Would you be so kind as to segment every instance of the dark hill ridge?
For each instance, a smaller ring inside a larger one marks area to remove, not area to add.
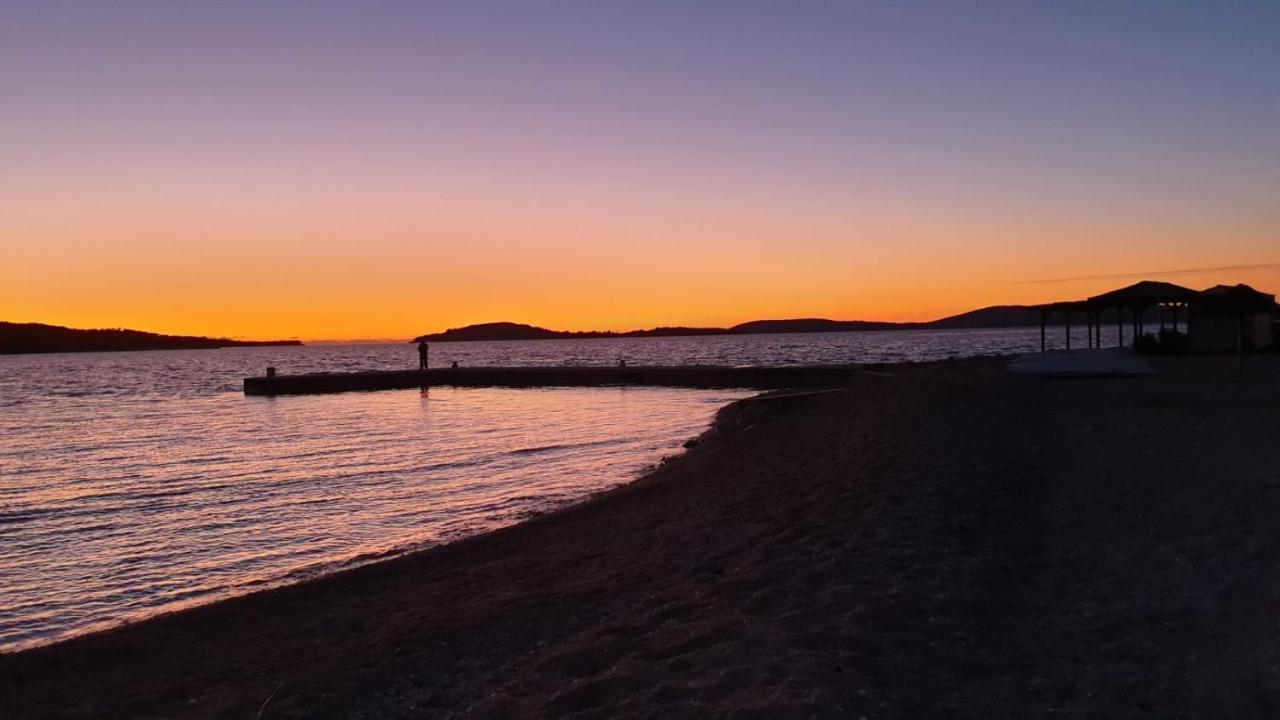
[[[660,327],[651,329],[621,332],[607,331],[557,331],[521,323],[507,322],[491,322],[471,325],[417,337],[411,342],[425,341],[476,341],[609,338],[657,336],[679,336],[725,334],[726,330],[717,328]]]
[[[898,323],[875,321],[843,321],[815,318],[799,319],[765,320],[751,321],[739,324],[727,329],[726,334],[810,333],[817,332],[840,332],[897,329],[904,325]]]
[[[1005,327],[1022,327],[1039,325],[1039,314],[1031,310],[1028,306],[1018,305],[989,306],[929,322],[914,324],[924,328],[945,329],[994,328]],[[1055,317],[1054,324],[1061,323],[1061,317]]]
[[[0,321],[0,354],[160,350],[177,349],[207,349],[228,347],[301,345],[301,341],[238,341],[225,338],[213,338],[193,336],[174,336],[127,329],[77,329],[37,323],[16,323]]]
[[[816,318],[750,321],[727,328],[662,327],[650,329],[620,332],[604,331],[557,331],[520,323],[500,322],[477,324],[416,337],[412,342],[485,341],[511,340],[649,337],[672,337],[677,336],[836,332],[914,329],[959,329],[1033,326],[1039,324],[1039,316],[1023,305],[988,307],[928,322],[902,323],[858,320],[844,321]]]

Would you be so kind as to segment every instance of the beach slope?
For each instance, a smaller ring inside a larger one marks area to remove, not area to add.
[[[896,368],[891,375],[860,375],[841,392],[737,403],[721,413],[715,431],[688,453],[628,487],[521,526],[288,588],[265,592],[0,659],[0,717],[31,717],[708,717],[1274,717],[1280,709],[1277,603],[1280,599],[1280,361],[1258,356],[1241,381],[1230,358],[1161,361],[1155,377],[1053,381],[1007,374],[998,360],[979,360]]]

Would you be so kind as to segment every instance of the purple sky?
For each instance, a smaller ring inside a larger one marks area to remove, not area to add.
[[[20,319],[198,329],[236,334],[396,334],[485,319],[515,319],[574,326],[717,322],[780,314],[918,318],[979,304],[1077,296],[1099,284],[1015,285],[1033,279],[1277,262],[1280,250],[1280,3],[1013,3],[325,3],[38,3],[0,4],[0,233],[11,261],[0,267],[0,302]],[[308,311],[328,292],[377,308],[382,324]],[[1189,279],[1189,285],[1241,278],[1280,289],[1280,273],[1275,268]],[[259,282],[242,260],[249,252],[278,267],[305,253],[272,283]],[[431,320],[391,312],[409,302],[433,307]],[[262,303],[282,308],[276,321],[244,317]]]

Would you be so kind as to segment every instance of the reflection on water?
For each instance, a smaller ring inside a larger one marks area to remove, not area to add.
[[[433,389],[271,399],[246,398],[237,392],[178,389],[205,382],[181,367],[214,363],[225,351],[2,358],[0,366],[7,404],[0,418],[0,649],[10,649],[313,574],[381,555],[498,527],[628,480],[702,430],[716,409],[742,392],[642,388],[486,389]],[[16,394],[14,386],[35,387],[28,374],[50,375],[54,369],[79,375],[43,393]],[[121,363],[136,369],[112,376]]]
[[[315,574],[365,559],[493,528],[628,480],[703,429],[716,408],[746,392],[647,388],[433,389],[270,399],[243,397],[239,380],[272,364],[284,372],[406,368],[418,362],[413,345],[395,344],[0,357],[0,613],[0,650],[37,644],[109,624]],[[1038,348],[1038,329],[432,344],[433,363],[470,365],[615,364],[620,356],[635,364],[779,364],[917,360]]]

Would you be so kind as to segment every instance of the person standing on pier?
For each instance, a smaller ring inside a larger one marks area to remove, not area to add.
[[[420,370],[424,370],[428,369],[428,343],[423,340],[418,342],[418,353],[420,361]]]

